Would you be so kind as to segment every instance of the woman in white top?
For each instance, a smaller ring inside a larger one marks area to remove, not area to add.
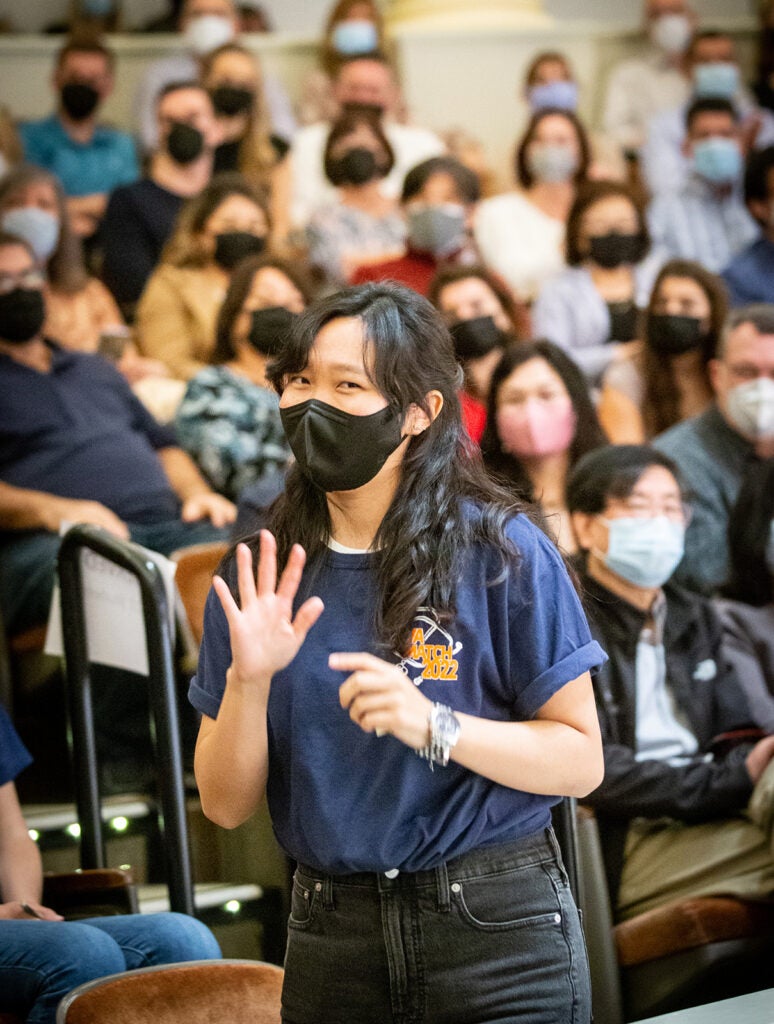
[[[516,173],[520,190],[494,197],[481,203],[476,217],[475,238],[485,263],[502,277],[519,297],[527,301],[534,299],[544,281],[562,267],[565,224],[578,185],[586,179],[590,156],[587,134],[572,111],[546,108],[534,114],[516,151]]]

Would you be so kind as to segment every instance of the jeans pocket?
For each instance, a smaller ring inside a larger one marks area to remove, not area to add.
[[[319,893],[313,885],[306,885],[298,876],[298,871],[293,878],[288,926],[293,928],[304,929],[308,927],[312,920]]]
[[[545,926],[556,927],[562,923],[561,904],[557,887],[563,884],[557,868],[553,877],[549,864],[540,864],[516,869],[491,875],[460,880],[451,884],[452,897],[463,920],[476,929],[484,931],[504,931]]]

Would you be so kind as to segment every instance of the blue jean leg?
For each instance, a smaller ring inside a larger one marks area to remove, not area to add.
[[[283,1019],[286,1024],[477,1024],[588,1024],[590,1017],[590,987],[585,947],[578,916],[551,831],[513,843],[477,850],[430,871],[388,879],[385,875],[328,876],[301,866],[294,880],[283,996]]]
[[[127,915],[90,919],[76,922],[0,921],[0,1008],[16,1011],[27,1016],[27,1024],[54,1024],[57,1005],[62,997],[78,985],[106,975],[140,967],[191,960],[220,958],[221,952],[216,940],[207,927],[197,920],[180,914],[164,913],[149,915]]]

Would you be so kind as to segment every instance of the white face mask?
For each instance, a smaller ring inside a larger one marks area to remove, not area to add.
[[[193,17],[188,23],[184,33],[184,38],[188,47],[197,55],[204,55],[233,40],[235,34],[234,25],[230,18],[219,15],[207,14]]]
[[[686,49],[692,34],[692,27],[690,21],[684,14],[666,14],[655,19],[651,25],[650,37],[654,45],[670,56],[683,53]]]
[[[728,416],[741,434],[753,441],[774,439],[774,381],[765,377],[760,377],[732,389],[727,395],[727,406]]]

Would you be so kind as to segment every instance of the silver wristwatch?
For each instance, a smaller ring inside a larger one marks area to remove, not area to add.
[[[459,739],[461,728],[460,722],[451,708],[440,703],[433,703],[428,716],[429,734],[428,744],[417,751],[418,755],[428,761],[432,770],[435,764],[447,767],[451,751]]]

